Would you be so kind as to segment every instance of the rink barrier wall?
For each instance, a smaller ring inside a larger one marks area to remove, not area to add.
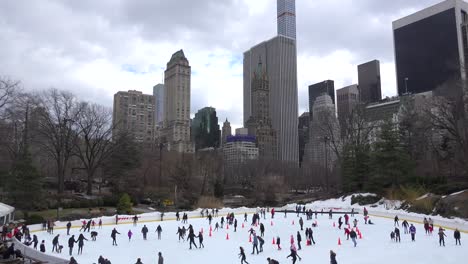
[[[25,245],[19,241],[14,237],[13,236],[12,240],[13,241],[15,250],[20,250],[24,256],[33,260],[34,261],[46,264],[68,264],[69,260],[64,259],[51,255],[46,254]]]
[[[81,228],[83,219],[87,221],[91,219],[95,220],[95,230],[98,231],[98,227],[99,219],[102,219],[102,225],[105,226],[111,225],[115,225],[115,215],[111,216],[107,216],[85,219],[84,218],[77,220],[70,221],[72,225],[71,229]],[[252,214],[258,211],[254,208],[236,208],[234,209],[223,209],[218,211],[218,217],[226,216],[229,213],[233,212],[237,216],[242,216],[243,218],[244,213]],[[137,214],[138,218],[138,223],[144,223],[161,222],[160,212],[152,212],[150,213]],[[187,213],[189,222],[191,218],[192,219],[207,218],[206,215],[202,217],[199,210],[195,211],[179,212],[181,221],[182,219],[183,213]],[[118,215],[119,219],[118,224],[129,224],[133,223],[133,219],[134,215]],[[54,229],[66,229],[66,225],[69,221],[54,221]],[[168,212],[164,214],[163,220],[166,221],[176,220],[175,212]],[[28,225],[30,232],[37,232],[42,231],[42,224],[36,224],[32,225]]]
[[[368,210],[370,216],[378,217],[383,218],[394,219],[396,215],[398,215],[400,226],[403,220],[407,220],[409,222],[420,224],[424,224],[423,219],[424,221],[424,216],[416,216],[403,213],[397,213],[397,214],[389,212],[385,212]],[[443,220],[439,219],[433,219],[432,217],[434,223],[434,227],[441,227],[445,229],[451,230],[455,230],[456,228],[461,232],[468,233],[468,223],[462,220],[452,219]],[[426,216],[427,219],[432,216]]]

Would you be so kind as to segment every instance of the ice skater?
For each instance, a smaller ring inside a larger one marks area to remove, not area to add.
[[[457,229],[455,229],[454,234],[455,242],[456,240],[456,246],[457,244],[461,246],[461,240],[460,242],[461,236],[460,231]]]
[[[85,238],[83,234],[79,234],[81,235],[79,236],[77,241],[78,243],[78,254],[82,254],[84,244],[84,240],[89,240]]]
[[[113,245],[117,246],[116,238],[116,234],[121,234],[115,229],[117,228],[114,228],[111,233],[112,242],[112,246]]]
[[[52,241],[53,247],[52,246],[52,251],[53,253],[55,249],[56,253],[58,251],[59,239],[60,234],[59,234],[55,236]]]
[[[198,237],[199,241],[199,248],[204,248],[203,239],[203,235],[201,231],[200,231],[197,237]]]
[[[130,242],[133,235],[132,231],[130,229],[127,234],[128,236],[129,242]]]
[[[69,239],[68,241],[69,253],[70,257],[72,254],[74,245],[76,242],[73,234]]]
[[[253,236],[253,244],[252,242],[253,249],[251,254],[254,254],[256,249],[257,252],[257,256],[259,254],[258,245],[258,239],[256,234],[254,231]]]
[[[241,264],[245,263],[246,264],[250,264],[246,261],[246,257],[243,247],[240,247],[240,252],[238,256],[239,256],[240,259],[241,257]]]
[[[441,227],[440,227],[438,232],[439,238],[439,244],[440,246],[444,246],[445,248],[445,241],[444,237],[446,237],[446,235],[443,228]]]
[[[330,264],[337,264],[336,257],[336,253],[332,250],[330,250]]]
[[[160,239],[161,241],[161,237],[162,229],[160,225],[159,224],[156,230],[157,236],[159,241]]]
[[[399,219],[397,215],[396,215],[394,219],[394,224],[395,226],[399,226]]]
[[[412,223],[409,229],[411,236],[412,241],[415,242],[416,228]]]
[[[143,235],[143,239],[146,240],[147,240],[148,227],[147,229],[146,225],[145,224],[141,231]]]
[[[287,258],[291,257],[292,259],[292,264],[295,264],[297,260],[298,257],[300,261],[301,259],[301,257],[297,254],[297,250],[295,248],[293,243],[291,246],[290,252],[291,251],[290,255],[287,256]]]

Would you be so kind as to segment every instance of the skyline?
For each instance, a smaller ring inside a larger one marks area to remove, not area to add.
[[[153,86],[160,82],[168,57],[180,48],[184,50],[192,65],[192,88],[191,117],[199,109],[209,105],[216,108],[220,122],[228,118],[234,129],[242,126],[242,65],[242,53],[259,42],[276,36],[276,0],[218,2],[213,0],[197,1],[173,1],[158,4],[152,1],[135,1],[121,0],[116,6],[114,1],[95,2],[91,1],[69,2],[48,1],[44,2],[4,1],[0,3],[0,30],[3,47],[0,51],[0,74],[22,81],[24,87],[33,91],[53,87],[73,91],[80,99],[94,101],[111,107],[113,95],[119,91],[138,90],[151,95]],[[382,89],[383,97],[397,94],[393,49],[392,21],[439,2],[435,0],[415,1],[392,1],[378,4],[371,0],[361,0],[357,2],[350,1],[315,1],[311,3],[300,1],[296,2],[297,24],[299,115],[308,109],[308,85],[328,79],[334,80],[336,89],[357,83],[357,65],[375,59],[381,61]],[[194,14],[207,13],[214,15],[203,18]]]

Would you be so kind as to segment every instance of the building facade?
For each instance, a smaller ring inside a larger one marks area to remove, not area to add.
[[[115,136],[122,132],[130,132],[134,137],[135,141],[148,143],[154,141],[155,125],[154,113],[155,103],[153,95],[142,94],[142,92],[133,90],[126,91],[119,91],[114,95],[113,108],[113,136]]]
[[[258,159],[259,155],[259,150],[256,146],[256,141],[255,137],[246,133],[248,129],[244,129],[243,133],[238,133],[234,136],[227,136],[226,142],[223,146],[223,151],[224,163],[227,168],[232,168],[242,164],[250,160]]]
[[[297,121],[298,103],[297,80],[297,66],[296,45],[295,40],[284,36],[277,36],[265,42],[260,43],[244,53],[243,65],[244,69],[244,127],[252,114],[252,103],[251,88],[254,72],[257,67],[259,57],[264,58],[263,62],[267,75],[269,83],[270,99],[269,98],[271,123],[277,134],[278,150],[278,159],[280,160],[298,165],[298,142]]]
[[[164,93],[164,84],[158,84],[153,87],[153,94],[155,101],[155,124],[158,126],[162,125],[162,124],[164,120],[164,98],[165,100]]]
[[[252,105],[252,113],[246,125],[250,134],[255,135],[258,148],[259,148],[259,156],[264,159],[278,159],[277,142],[277,136],[276,132],[273,128],[270,116],[270,94],[268,77],[260,58],[255,73],[254,74],[251,87]]]
[[[313,110],[313,118],[310,124],[310,129],[309,140],[305,147],[304,161],[327,168],[330,170],[332,169],[336,160],[336,155],[332,147],[331,142],[330,132],[333,133],[333,139],[339,139],[339,127],[336,118],[335,106],[331,98],[328,94],[324,93],[317,97],[314,103]],[[331,132],[329,129],[331,126]]]
[[[364,103],[372,103],[377,102],[381,100],[381,87],[380,66],[380,62],[377,60],[373,60],[357,66],[358,72],[359,96],[360,96],[359,100]]]
[[[347,121],[349,117],[352,113],[355,107],[359,104],[360,92],[358,88],[358,85],[354,84],[354,85],[347,86],[337,90],[336,93],[338,118],[340,125],[342,136],[345,132],[347,127],[346,128]]]
[[[194,147],[190,135],[190,114],[191,68],[188,61],[182,49],[173,54],[169,62],[165,71],[164,116],[164,121],[163,128],[161,132],[163,141],[169,151],[186,152],[194,152]]]
[[[332,80],[324,80],[324,81],[314,84],[313,84],[308,87],[309,99],[309,116],[311,121],[313,118],[313,105],[317,97],[321,96],[324,93],[328,94],[332,100],[332,103],[335,104],[335,94],[334,81]]]
[[[468,14],[468,4],[461,0],[447,0],[422,10],[393,22],[393,32],[398,95],[409,93],[414,94],[429,91],[435,91],[437,95],[460,97],[462,90],[454,86],[449,89],[435,89],[449,81],[466,78],[466,63],[468,59],[468,40],[467,36]]]
[[[230,123],[227,118],[223,124],[222,131],[222,144],[223,146],[226,142],[228,136],[232,136],[232,129]]]
[[[309,131],[310,121],[309,112],[304,112],[299,118],[298,123],[298,127],[299,147],[299,161],[300,165],[302,164],[304,155],[305,147],[306,143],[308,142],[309,136]]]
[[[296,39],[296,27],[295,0],[277,0],[277,29],[278,35],[280,35],[295,39]]]
[[[206,107],[199,110],[195,115],[192,121],[191,126],[191,131],[192,139],[195,144],[195,150],[207,148],[218,148],[220,144],[221,133],[219,128],[218,119],[215,108],[211,107]]]

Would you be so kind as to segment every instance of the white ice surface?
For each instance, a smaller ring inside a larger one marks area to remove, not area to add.
[[[266,227],[264,252],[257,255],[251,255],[251,245],[248,234],[249,224],[242,228],[243,218],[243,209],[232,209],[238,220],[238,229],[235,233],[232,227],[214,232],[210,238],[208,220],[197,218],[189,219],[188,223],[193,225],[196,232],[203,228],[205,249],[189,249],[188,242],[179,242],[176,234],[178,226],[182,226],[181,222],[173,221],[139,223],[136,228],[131,224],[119,224],[116,228],[121,233],[117,238],[118,246],[112,246],[110,234],[115,225],[107,225],[100,229],[96,229],[99,233],[96,241],[85,241],[84,251],[83,255],[77,255],[77,245],[75,245],[73,256],[82,264],[96,263],[99,255],[109,258],[113,264],[133,264],[139,256],[144,264],[157,263],[157,252],[162,251],[166,264],[179,263],[221,263],[225,264],[240,263],[238,256],[240,246],[245,247],[248,263],[253,264],[259,263],[266,264],[266,257],[272,257],[282,263],[291,263],[291,259],[285,259],[289,253],[290,235],[295,235],[300,228],[295,214],[289,214],[285,219],[283,213],[277,213],[272,221],[268,213],[266,220],[262,220]],[[358,228],[362,231],[363,238],[358,240],[358,246],[354,249],[351,240],[347,241],[342,230],[333,227],[333,222],[337,222],[338,216],[329,221],[327,213],[321,216],[319,212],[317,221],[319,227],[313,228],[316,245],[310,246],[305,246],[305,234],[301,232],[303,249],[298,253],[302,258],[301,263],[329,263],[329,250],[334,250],[337,254],[338,263],[356,264],[377,263],[381,264],[408,263],[415,264],[464,263],[468,257],[466,234],[462,233],[462,246],[456,246],[453,237],[453,231],[447,231],[446,247],[439,247],[437,235],[428,236],[424,234],[423,225],[416,224],[417,231],[416,242],[411,242],[409,235],[405,235],[401,227],[402,242],[398,244],[390,241],[389,233],[393,230],[393,221],[388,219],[372,217],[376,225],[363,225],[362,215],[357,216],[359,223]],[[68,258],[68,251],[66,230],[61,229],[55,231],[55,235],[50,235],[44,232],[35,232],[40,240],[45,239],[47,253]],[[341,208],[344,202],[340,199],[317,202],[306,207],[310,208],[328,207]],[[50,253],[53,237],[60,233],[60,243],[65,246],[61,254]],[[277,236],[281,237],[283,250],[278,251],[272,243],[272,239]],[[144,223],[150,230],[148,240],[143,241],[141,231]],[[162,240],[158,241],[155,230],[159,223],[163,229]],[[127,231],[131,229],[134,234],[132,241],[128,242]],[[71,232],[76,239],[80,232],[75,227]],[[310,227],[313,221],[306,221],[303,215],[305,226]],[[341,238],[342,246],[337,245],[338,238]],[[86,232],[85,237],[90,239],[90,235]],[[218,221],[219,217],[214,219],[213,224]],[[226,240],[226,234],[229,234],[229,240]],[[249,213],[248,220],[252,219]]]

